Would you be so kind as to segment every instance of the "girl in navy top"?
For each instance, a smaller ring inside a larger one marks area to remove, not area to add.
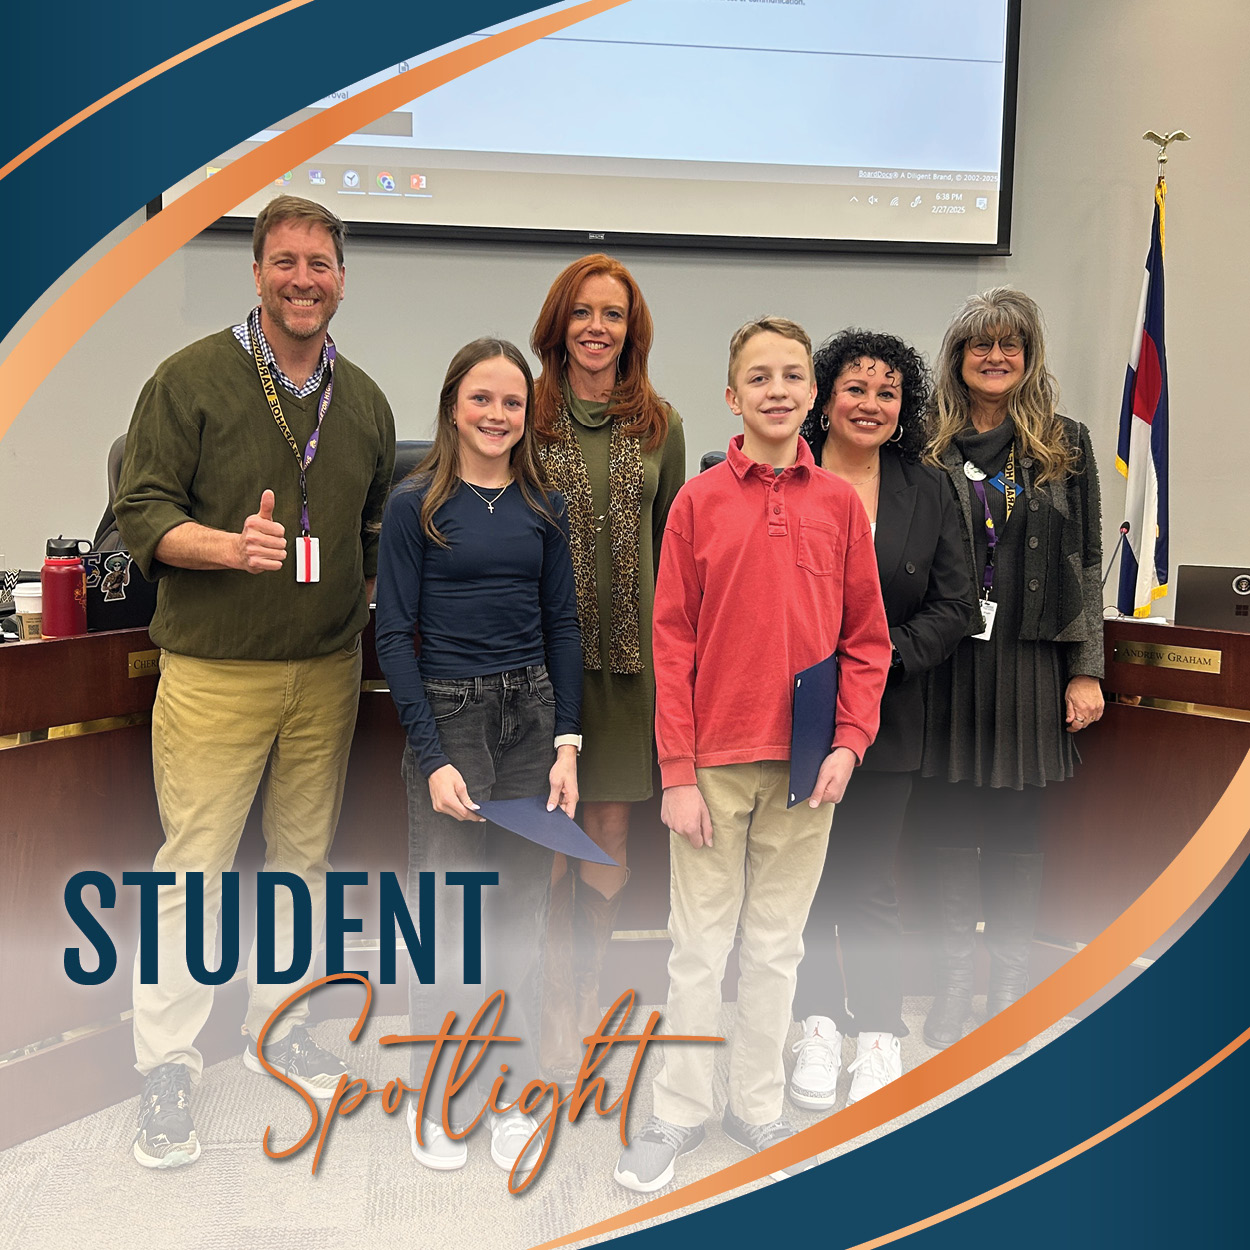
[[[527,362],[514,344],[479,338],[454,356],[442,387],[434,448],[424,462],[396,488],[386,511],[380,541],[376,626],[377,654],[408,738],[403,761],[409,807],[409,897],[415,907],[421,871],[438,873],[437,987],[424,987],[411,975],[409,1001],[413,1034],[436,1034],[449,1010],[466,1026],[488,993],[503,988],[509,1001],[501,1031],[523,1038],[508,1050],[510,1101],[539,1070],[533,1047],[538,1035],[539,962],[553,852],[481,820],[477,801],[546,795],[549,810],[558,806],[571,818],[576,807],[582,660],[566,509],[562,497],[544,487],[528,418],[534,389]],[[462,966],[464,890],[442,888],[446,872],[497,870],[499,884],[483,887],[482,980],[464,984],[475,972]],[[408,1107],[412,1152],[421,1163],[441,1171],[464,1166],[468,1149],[440,1123],[441,1098],[430,1096],[419,1132],[414,1101]],[[533,1119],[518,1110],[490,1117],[492,1159],[507,1170],[528,1171],[541,1145]],[[486,1063],[480,1089],[471,1082],[450,1104],[450,1128],[457,1134],[481,1112],[495,1070]],[[424,1080],[427,1054],[416,1052],[411,1063],[414,1089]]]

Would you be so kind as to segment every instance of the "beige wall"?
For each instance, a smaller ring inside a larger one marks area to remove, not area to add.
[[[1250,100],[1242,56],[1250,41],[1250,7],[1213,0],[1024,0],[1012,257],[978,261],[682,252],[659,248],[621,252],[645,291],[657,325],[653,376],[687,421],[691,471],[703,449],[723,446],[735,427],[722,399],[727,336],[746,317],[769,310],[798,318],[819,338],[850,322],[898,332],[932,356],[950,314],[968,292],[1007,281],[1032,293],[1048,316],[1050,362],[1061,384],[1064,410],[1089,424],[1102,471],[1108,551],[1122,517],[1123,485],[1113,466],[1120,394],[1148,237],[1154,162],[1141,131],[1185,128],[1195,139],[1172,150],[1168,212],[1168,344],[1172,422],[1172,564],[1250,562],[1245,479],[1250,437],[1231,375],[1250,334],[1246,214],[1250,201]],[[68,354],[0,442],[0,552],[31,568],[50,533],[91,536],[103,505],[105,453],[126,426],[137,391],[159,360],[186,343],[241,318],[253,299],[248,242],[228,234],[195,240],[129,294]],[[512,246],[490,247],[358,239],[349,246],[347,296],[333,328],[341,349],[373,374],[393,402],[401,438],[426,434],[445,363],[464,340],[492,331],[523,342],[551,278],[577,250]],[[46,465],[69,460],[51,493]]]

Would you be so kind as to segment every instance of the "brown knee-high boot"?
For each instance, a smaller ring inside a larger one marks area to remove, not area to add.
[[[599,1001],[600,976],[626,882],[609,898],[605,898],[599,891],[579,877],[574,891],[573,942],[574,985],[576,1004],[576,1042],[581,1049],[583,1038],[593,1033],[601,1022],[603,1011]]]
[[[552,886],[548,914],[543,975],[543,1006],[539,1050],[540,1066],[551,1076],[567,1076],[579,1070],[582,1051],[576,1030],[573,955],[573,924],[575,868],[571,863],[567,872]]]

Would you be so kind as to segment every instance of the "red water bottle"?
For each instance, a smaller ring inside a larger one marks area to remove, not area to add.
[[[42,635],[46,638],[67,637],[87,634],[85,568],[81,555],[90,549],[89,542],[58,537],[47,541],[46,556],[41,572],[42,598],[43,602]]]

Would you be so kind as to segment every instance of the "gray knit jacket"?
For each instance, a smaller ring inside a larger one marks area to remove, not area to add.
[[[1019,637],[1027,641],[1041,640],[1072,644],[1067,655],[1067,676],[1104,676],[1103,629],[1101,511],[1097,469],[1087,428],[1079,422],[1063,417],[1066,438],[1080,449],[1077,468],[1065,478],[1037,488],[1033,483],[1035,462],[1016,445],[1026,509],[1024,611]],[[942,464],[954,484],[969,563],[974,572],[974,584],[981,584],[974,553],[971,507],[963,470],[963,457],[953,440],[942,455]],[[977,633],[984,627],[975,619],[969,633]]]

